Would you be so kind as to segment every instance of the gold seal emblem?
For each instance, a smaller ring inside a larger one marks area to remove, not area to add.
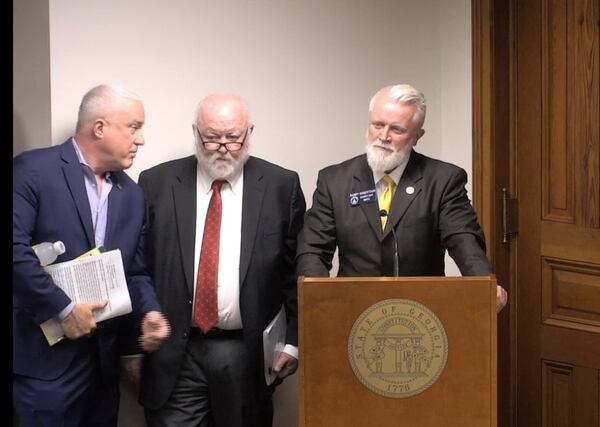
[[[379,302],[367,308],[355,322],[351,330],[348,342],[348,355],[351,366],[358,380],[365,386],[376,393],[389,397],[403,398],[419,394],[429,387],[438,379],[446,364],[448,347],[447,336],[442,324],[435,314],[425,306],[415,301],[404,299],[387,299]]]

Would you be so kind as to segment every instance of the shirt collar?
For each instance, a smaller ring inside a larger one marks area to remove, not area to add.
[[[74,137],[73,136],[72,140],[74,148],[80,164],[83,166],[83,170],[87,177],[93,181],[95,181],[94,171],[85,159],[81,150],[79,146]],[[111,172],[106,172],[103,177],[106,181],[110,181]]]

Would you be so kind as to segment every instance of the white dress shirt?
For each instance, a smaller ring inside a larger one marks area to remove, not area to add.
[[[216,327],[222,329],[243,329],[239,301],[239,273],[241,238],[243,184],[244,176],[242,171],[221,187],[222,211],[219,246],[218,285],[218,320]],[[203,236],[204,226],[209,203],[212,195],[211,185],[214,180],[201,168],[197,168],[197,192],[195,249],[194,268],[194,296],[196,289],[196,281]],[[297,347],[288,344],[283,348],[284,352],[298,359],[299,351]]]
[[[223,329],[239,329],[243,328],[239,303],[239,271],[241,240],[242,205],[243,191],[243,171],[225,184],[221,187],[222,213],[219,247],[218,282],[218,320],[216,327]],[[194,296],[196,288],[196,280],[203,237],[204,227],[209,202],[212,195],[211,187],[213,180],[201,168],[197,168],[197,192],[195,249],[194,266]]]

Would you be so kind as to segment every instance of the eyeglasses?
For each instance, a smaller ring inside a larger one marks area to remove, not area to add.
[[[228,142],[222,143],[219,141],[224,137],[222,136],[213,135],[207,136],[204,140],[198,128],[195,127],[197,134],[204,148],[208,151],[216,151],[220,150],[221,146],[224,146],[226,150],[232,152],[239,151],[244,144],[247,138],[248,134],[252,132],[254,125],[248,127],[242,137],[233,137],[230,135],[225,135],[225,140]]]

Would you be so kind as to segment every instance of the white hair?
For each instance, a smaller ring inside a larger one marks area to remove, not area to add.
[[[127,88],[121,86],[105,84],[101,84],[90,89],[83,97],[79,108],[78,117],[76,128],[76,132],[80,130],[85,124],[92,122],[98,118],[103,117],[112,111],[118,102],[124,100],[130,100],[141,101],[139,96]]]
[[[415,107],[415,114],[413,118],[414,122],[420,126],[421,128],[425,120],[426,112],[426,100],[424,94],[409,84],[399,84],[391,86],[387,86],[379,90],[371,99],[369,105],[369,112],[372,111],[376,98],[384,94],[393,101],[407,105],[411,105]]]

